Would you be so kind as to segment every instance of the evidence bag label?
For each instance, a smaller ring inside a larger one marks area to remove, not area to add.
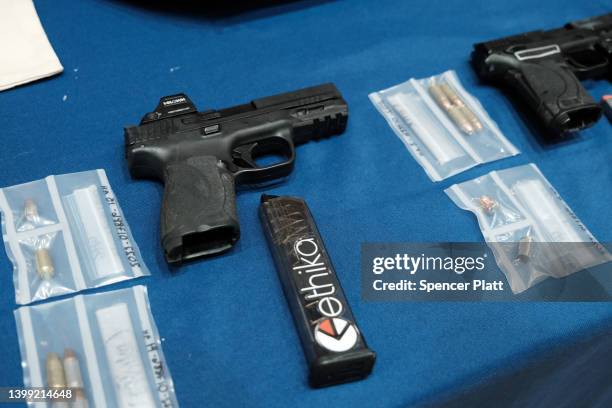
[[[486,243],[364,243],[361,247],[361,284],[362,298],[367,301],[541,301],[612,301],[612,264],[606,264],[566,276],[555,276],[553,269],[548,276],[542,276],[540,282],[522,293],[513,293],[506,276],[497,265],[495,256]],[[578,244],[562,244],[561,250],[575,250],[572,246]],[[508,244],[507,248],[500,251],[510,255],[515,249]],[[535,247],[541,252],[553,250],[549,246]],[[530,262],[517,256],[516,262]]]

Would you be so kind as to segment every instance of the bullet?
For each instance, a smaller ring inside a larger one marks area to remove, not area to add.
[[[51,352],[47,354],[46,362],[47,382],[48,387],[53,388],[62,388],[66,387],[66,382],[65,377],[64,368],[61,361],[59,357],[56,353]]]
[[[82,389],[75,389],[74,391],[75,395],[74,399],[72,403],[71,408],[87,408],[89,407],[88,402]]]
[[[84,385],[78,359],[74,350],[70,349],[65,349],[64,354],[64,362],[63,362],[66,381],[67,386],[74,389],[75,398],[72,404],[72,408],[88,408],[88,403],[83,389]]]
[[[473,129],[473,132],[477,132],[482,130],[483,126],[479,119],[469,107],[465,103],[461,98],[451,87],[451,86],[445,83],[439,85],[440,89],[446,96],[450,101],[452,105],[458,107],[462,114],[465,118],[470,124]]]
[[[453,121],[461,131],[470,135],[475,133],[475,129],[470,122],[463,113],[459,107],[455,106],[451,106],[447,111],[447,112]]]
[[[450,89],[448,85],[442,84],[438,85],[434,84],[429,87],[429,93],[439,106],[444,110],[459,129],[463,132],[469,134],[474,134],[475,129],[461,106],[454,103],[452,98],[449,97],[449,93],[444,91],[444,86]],[[458,99],[457,95],[453,93],[454,98]]]
[[[464,106],[458,108],[462,111],[463,114],[468,120],[475,130],[475,132],[479,132],[479,131],[483,130],[483,126],[479,119],[478,118],[468,107],[464,105]]]
[[[38,208],[34,200],[30,199],[26,199],[24,203],[24,215],[27,221],[31,222],[36,223],[39,221],[39,217]]]
[[[50,388],[66,388],[66,379],[64,369],[62,362],[59,356],[55,353],[51,352],[47,354],[46,362],[47,380],[47,386]],[[68,402],[59,400],[61,401],[52,401],[52,408],[69,408]]]
[[[523,262],[528,262],[531,254],[533,239],[531,236],[525,236],[520,239],[518,246],[518,254],[517,259]]]
[[[440,85],[439,83],[440,90],[446,95],[453,105],[458,106],[465,106],[464,102],[463,101],[459,96],[449,85],[445,83],[441,83]]]
[[[447,110],[452,106],[452,102],[450,100],[442,90],[439,86],[434,84],[429,87],[429,92],[438,105],[445,110]]]
[[[53,264],[52,259],[49,252],[46,248],[40,248],[35,251],[35,258],[37,271],[42,280],[48,280],[52,278],[54,274],[54,268]]]
[[[484,195],[479,198],[479,203],[481,207],[486,213],[491,214],[492,214],[498,204],[497,203],[494,199],[488,196]]]
[[[67,386],[71,388],[83,388],[83,382],[78,359],[77,360],[76,353],[71,349],[65,349],[64,354],[64,369],[66,381]]]

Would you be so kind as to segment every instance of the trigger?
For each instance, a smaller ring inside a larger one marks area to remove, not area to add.
[[[256,168],[257,165],[253,158],[252,153],[258,143],[257,142],[247,145],[242,145],[237,147],[233,149],[232,153],[232,157],[235,164],[241,167]]]

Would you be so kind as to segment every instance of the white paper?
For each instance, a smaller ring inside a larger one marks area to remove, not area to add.
[[[576,232],[576,221],[569,217],[558,204],[547,190],[545,185],[539,180],[535,179],[529,179],[515,183],[514,190],[521,201],[549,234],[548,242],[580,242],[585,241]]]
[[[32,0],[0,0],[0,91],[63,72],[63,68],[47,37],[39,19]]]
[[[445,164],[460,157],[465,153],[451,140],[440,133],[426,121],[423,123],[411,112],[417,112],[421,109],[418,103],[412,103],[411,99],[405,94],[399,93],[388,97],[389,103],[405,118],[410,118],[410,123],[422,142],[432,154],[438,163]]]
[[[119,408],[151,408],[156,406],[153,399],[135,336],[134,328],[131,321],[127,304],[118,302],[116,305],[97,310],[96,315],[104,344],[107,360],[109,364],[113,381],[117,395]]]

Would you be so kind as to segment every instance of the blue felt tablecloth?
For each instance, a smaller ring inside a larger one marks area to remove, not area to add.
[[[148,286],[151,303],[180,404],[185,407],[284,406],[404,406],[491,377],[551,348],[612,324],[612,311],[609,303],[477,303],[363,303],[359,294],[359,243],[369,241],[477,241],[482,239],[474,218],[456,207],[442,191],[446,187],[496,169],[534,162],[599,241],[611,241],[612,128],[605,118],[573,142],[543,148],[510,102],[496,89],[479,84],[467,60],[473,43],[540,28],[553,28],[569,21],[610,12],[609,0],[478,1],[454,0],[386,1],[313,1],[295,2],[233,14],[167,10],[116,0],[40,0],[35,2],[43,25],[65,69],[61,76],[0,93],[0,186],[7,186],[51,175],[104,167],[153,276],[138,281]],[[142,115],[154,108],[160,96],[186,91],[199,108],[221,108],[327,81],[335,82],[350,105],[349,125],[345,135],[300,147],[295,171],[287,182],[269,191],[304,196],[312,209],[363,332],[379,358],[372,376],[365,381],[319,390],[307,387],[305,361],[256,213],[261,191],[244,191],[237,197],[243,235],[235,249],[225,256],[194,263],[172,273],[163,260],[159,237],[160,184],[130,180],[123,154],[123,126],[137,123]],[[454,68],[467,88],[478,98],[522,155],[482,166],[440,183],[432,183],[368,100],[367,94],[414,77],[430,76]],[[11,265],[4,255],[0,257],[0,385],[21,385],[22,375],[15,323]],[[584,83],[597,100],[611,87],[608,81]]]

